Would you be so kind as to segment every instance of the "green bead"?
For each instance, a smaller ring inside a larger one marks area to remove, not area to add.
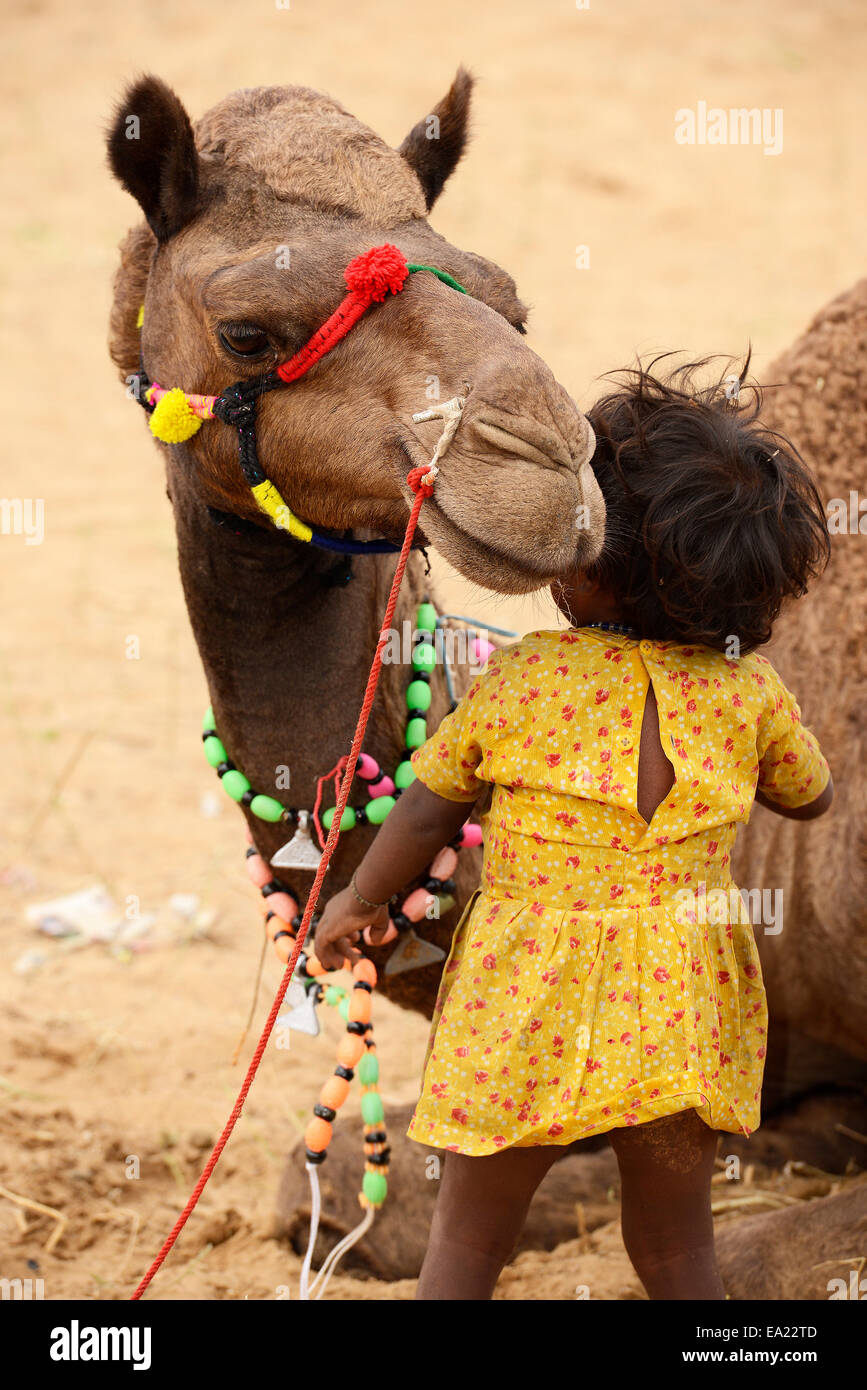
[[[247,778],[236,768],[225,773],[221,779],[221,784],[229,796],[237,802],[241,801],[245,793],[251,789],[251,785]]]
[[[214,735],[204,740],[203,745],[206,758],[211,767],[216,768],[220,763],[228,761],[228,754],[223,744],[219,738]]]
[[[449,894],[438,895],[439,913],[442,917],[455,906],[455,898]]]
[[[250,811],[261,819],[271,822],[277,822],[281,820],[283,815],[283,807],[275,798],[262,794],[257,794],[250,803]]]
[[[416,775],[408,759],[399,764],[394,776],[395,787],[404,791],[416,779]]]
[[[387,1179],[382,1173],[369,1171],[365,1171],[363,1178],[363,1193],[369,1203],[373,1206],[380,1206],[384,1201],[387,1194]]]
[[[362,1085],[373,1085],[377,1083],[379,1079],[379,1063],[376,1056],[368,1052],[361,1059],[358,1065],[358,1074],[359,1080]]]
[[[423,631],[435,632],[437,624],[437,616],[435,608],[431,603],[425,602],[420,605],[417,611],[416,620],[416,626],[418,630]]]
[[[366,1125],[377,1126],[384,1122],[384,1111],[382,1101],[378,1093],[374,1091],[362,1093],[361,1100],[361,1110],[363,1121]]]
[[[431,689],[428,683],[420,680],[414,680],[409,685],[406,692],[406,703],[408,708],[426,711],[430,708],[432,696]]]
[[[338,1006],[340,1002],[345,996],[345,991],[339,987],[331,985],[327,987],[325,991],[325,1000],[328,1005],[334,1007]]]
[[[436,651],[433,643],[421,642],[413,649],[412,662],[413,668],[417,671],[430,673],[436,668]]]
[[[340,827],[341,831],[349,830],[355,827],[357,822],[356,811],[348,805],[344,810],[341,820]],[[324,813],[321,818],[322,823],[326,830],[330,830],[332,823],[336,807],[330,807]]]
[[[416,717],[409,720],[407,724],[405,736],[405,743],[407,748],[412,749],[421,747],[427,741],[427,730],[425,718]]]
[[[202,721],[202,732],[207,733],[215,729],[214,715],[212,707],[209,706]]]
[[[349,997],[344,995],[338,1005],[338,1012],[345,1023],[348,1021],[349,1011]]]
[[[383,822],[395,804],[395,798],[389,794],[370,799],[365,808],[366,816],[369,823],[377,825]]]

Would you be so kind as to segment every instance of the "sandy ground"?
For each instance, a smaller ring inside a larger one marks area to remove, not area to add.
[[[44,1276],[47,1297],[123,1298],[161,1243],[230,1107],[242,1068],[231,1060],[248,1009],[259,951],[259,915],[241,865],[241,823],[228,805],[204,815],[213,785],[197,741],[205,689],[177,583],[172,526],[156,452],[114,378],[103,344],[116,245],[134,210],[103,167],[102,130],[113,101],[132,74],[153,69],[172,83],[195,115],[235,86],[296,82],[330,91],[394,144],[437,101],[461,60],[478,74],[474,145],[432,219],[443,234],[508,266],[533,309],[531,341],[580,402],[590,402],[597,375],[653,348],[740,351],[752,339],[759,371],[823,302],[863,274],[867,25],[861,0],[735,0],[725,6],[693,0],[591,0],[587,11],[565,1],[417,4],[383,0],[234,4],[224,0],[154,0],[147,8],[101,0],[79,7],[52,0],[11,0],[4,12],[9,111],[3,125],[2,284],[3,495],[45,499],[46,540],[30,547],[21,535],[0,535],[4,606],[0,651],[3,801],[0,966],[0,1182],[7,1190],[55,1209],[67,1225],[46,1254],[56,1220],[0,1199],[0,1276]],[[238,1130],[180,1246],[153,1288],[153,1298],[271,1298],[295,1280],[299,1261],[268,1236],[279,1172],[329,1063],[332,1045],[299,1038],[288,1053],[269,1050]],[[33,932],[25,907],[97,882],[158,917],[164,943],[147,952],[117,956],[101,945],[74,952]],[[640,1296],[613,1223],[576,1248],[522,1257],[502,1279],[502,1298],[571,1297],[580,1282],[604,1299]],[[683,147],[673,141],[674,110],[699,102],[784,110],[784,149]],[[382,1003],[377,1012],[386,1101],[412,1100],[427,1025]],[[491,599],[439,568],[450,605],[523,630],[551,618],[546,603]],[[412,1287],[337,1278],[335,1298],[406,1298]],[[167,908],[172,893],[196,894],[213,920],[198,934]],[[257,1008],[262,1020],[279,974],[269,959]],[[127,1155],[140,1157],[140,1179],[125,1178]],[[21,957],[36,948],[45,959],[22,973]],[[125,659],[127,637],[139,638],[141,659]],[[575,268],[580,245],[589,246],[590,268]]]

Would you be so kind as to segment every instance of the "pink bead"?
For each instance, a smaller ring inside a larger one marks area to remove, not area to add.
[[[418,922],[425,918],[428,906],[435,901],[434,896],[421,887],[414,890],[403,903],[401,911],[411,922]]]
[[[393,921],[390,920],[388,928],[385,933],[381,943],[376,944],[384,944],[393,940],[398,935],[398,931]],[[363,930],[362,934],[364,942],[368,945],[373,945],[370,938],[371,927],[367,925]]]
[[[476,847],[482,845],[482,830],[479,824],[467,822],[462,828],[462,833],[461,848]]]
[[[457,853],[450,847],[445,847],[437,854],[430,867],[429,876],[444,881],[452,877],[457,867]]]
[[[369,794],[372,798],[384,795],[391,795],[395,789],[395,785],[390,776],[383,776],[378,782],[370,783],[368,787]]]
[[[273,873],[260,855],[257,853],[246,858],[246,865],[248,874],[251,880],[260,889],[272,879]]]
[[[278,892],[268,896],[265,900],[267,910],[273,911],[280,918],[289,924],[298,913],[299,907],[297,902],[290,894],[283,892]]]
[[[476,637],[473,642],[473,649],[477,664],[483,664],[487,662],[490,656],[495,650],[494,645],[485,639]]]
[[[370,780],[378,776],[380,772],[379,764],[369,755],[362,752],[357,760],[356,769],[357,774],[366,780]]]

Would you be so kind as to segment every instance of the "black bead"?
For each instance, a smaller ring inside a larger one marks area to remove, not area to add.
[[[216,730],[212,729],[202,732],[202,738],[203,742],[211,737],[216,737]]]
[[[329,1122],[333,1122],[336,1117],[336,1110],[324,1105],[317,1103],[313,1108],[313,1114]]]
[[[455,879],[450,878],[442,882],[441,891],[444,895],[453,894],[456,887]]]
[[[241,804],[249,806],[256,794],[252,789],[249,789],[243,793],[241,800]]]
[[[427,684],[430,684],[430,673],[426,672],[413,672],[413,680],[419,680]]]
[[[382,1144],[386,1143],[387,1137],[385,1130],[374,1130],[364,1136],[364,1144],[373,1144],[377,1143]]]
[[[303,978],[311,978],[307,969],[307,956],[303,951],[299,956],[296,966],[296,972]],[[294,926],[294,920],[292,925]]]
[[[273,918],[277,915],[273,910],[269,910],[265,916],[265,923],[269,922]]]
[[[371,1027],[371,1023],[363,1023],[356,1021],[349,1021],[346,1026],[347,1033],[363,1036],[366,1031]]]
[[[373,1165],[384,1166],[388,1166],[388,1157],[384,1151],[365,1154],[365,1161]]]
[[[354,1069],[346,1067],[339,1063],[335,1068],[335,1072],[334,1074],[348,1081],[352,1081],[355,1074]]]
[[[296,820],[298,817],[298,812],[297,808],[291,807],[286,809],[286,815],[289,819]]]
[[[280,931],[276,932],[272,940],[276,942],[278,940],[283,937],[289,937],[290,939],[294,939],[293,934],[289,931],[284,929]]]
[[[417,647],[423,645],[433,645],[435,635],[426,630],[422,631],[417,633],[414,640]]]
[[[398,931],[408,930],[413,924],[410,919],[401,912],[395,914],[392,919]]]
[[[279,891],[285,891],[282,885],[278,879],[274,878],[260,888],[261,895],[266,898]]]
[[[426,715],[426,711],[416,708],[410,708],[407,712],[407,719],[420,718],[425,719]]]
[[[290,925],[297,930],[301,926],[302,920],[302,914],[296,914],[296,916],[291,919]],[[305,962],[306,964],[306,957]]]
[[[428,879],[424,886],[426,892],[436,895],[441,891],[443,881],[433,877]]]
[[[368,823],[368,819],[366,809],[363,807],[356,808],[356,822],[359,824],[364,825]]]
[[[234,769],[234,765],[229,761],[225,761],[218,764],[216,768],[217,775],[222,778],[223,775],[227,772]]]
[[[403,793],[403,788],[395,788],[392,795],[395,800],[399,799]]]
[[[258,853],[257,849],[252,845],[247,847],[245,854],[245,858],[249,859],[249,858]]]
[[[306,1161],[314,1165],[318,1165],[324,1162],[326,1157],[326,1151],[324,1150],[317,1152],[306,1147],[305,1152]]]
[[[372,985],[363,981],[356,981],[353,988],[357,990],[360,989],[372,993],[373,989]]]

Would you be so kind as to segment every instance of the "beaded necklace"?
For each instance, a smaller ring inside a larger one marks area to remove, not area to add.
[[[582,623],[580,627],[597,629],[622,635],[637,638],[639,635],[638,630],[630,626],[613,622],[603,621]]]

